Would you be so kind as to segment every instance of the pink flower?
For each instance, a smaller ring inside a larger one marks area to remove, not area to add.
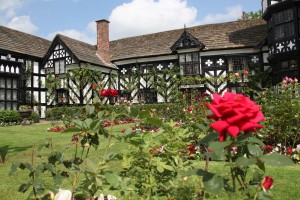
[[[186,109],[184,108],[181,110],[184,112],[186,112]]]
[[[211,104],[207,104],[207,107],[214,113],[207,117],[217,120],[211,124],[210,127],[217,131],[220,137],[219,142],[225,140],[227,133],[234,138],[242,131],[246,134],[250,132],[256,132],[258,128],[263,128],[263,126],[257,123],[265,119],[259,105],[257,105],[251,100],[247,97],[241,94],[235,94],[230,92],[226,92],[223,97],[217,94],[213,94],[213,100]]]
[[[291,83],[293,83],[295,81],[291,78],[290,78],[287,80]]]
[[[94,83],[94,85],[93,83],[91,88],[94,89],[98,87],[98,84]]]
[[[234,75],[235,77],[239,77],[239,73],[235,73]]]
[[[250,73],[246,70],[244,70],[243,74],[246,75],[248,75]]]
[[[294,82],[297,83],[298,81],[297,77],[296,79],[295,77]]]

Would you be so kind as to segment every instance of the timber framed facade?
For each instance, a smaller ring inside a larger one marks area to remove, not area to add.
[[[197,26],[126,38],[113,41],[109,41],[109,22],[105,20],[97,20],[97,45],[91,45],[59,34],[51,41],[4,27],[0,25],[0,109],[18,109],[19,105],[29,104],[44,117],[45,110],[49,107],[67,105],[83,105],[92,103],[94,98],[99,97],[99,90],[93,90],[93,83],[100,84],[103,89],[113,88],[119,91],[120,96],[136,102],[155,103],[172,102],[176,93],[194,90],[210,93],[223,93],[228,87],[234,92],[242,92],[239,83],[228,82],[225,78],[236,73],[245,71],[254,75],[255,71],[272,70],[272,78],[273,84],[277,84],[286,76],[299,79],[300,45],[300,0],[294,0],[276,1],[262,0],[263,19],[247,20]],[[78,75],[76,69],[85,69],[94,71],[89,80],[84,78],[85,74]],[[183,77],[186,79],[193,78],[199,81],[182,83],[178,80]],[[112,99],[100,98],[105,103],[111,103]],[[243,74],[240,81],[247,82],[247,76]]]

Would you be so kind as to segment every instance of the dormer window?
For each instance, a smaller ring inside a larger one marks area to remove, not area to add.
[[[179,55],[179,62],[181,75],[193,75],[200,74],[199,54],[198,52],[190,52],[188,53],[183,53]]]
[[[63,59],[58,60],[54,61],[55,73],[56,74],[64,74],[66,71],[65,64],[65,60]]]

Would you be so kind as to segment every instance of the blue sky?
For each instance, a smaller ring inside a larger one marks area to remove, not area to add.
[[[184,27],[184,23],[188,27],[197,25],[233,21],[240,17],[243,11],[256,11],[261,9],[261,0],[163,0],[0,0],[0,24],[15,29],[39,36],[51,40],[58,33],[93,44],[96,44],[96,27],[95,20],[102,19],[108,19],[110,22],[110,39],[112,40],[132,36],[162,31]]]

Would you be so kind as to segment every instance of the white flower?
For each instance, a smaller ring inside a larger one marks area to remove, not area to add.
[[[68,190],[59,189],[59,192],[55,195],[54,200],[71,200],[72,196],[72,192]]]
[[[104,200],[104,195],[102,194],[101,193],[98,199],[99,200]]]

